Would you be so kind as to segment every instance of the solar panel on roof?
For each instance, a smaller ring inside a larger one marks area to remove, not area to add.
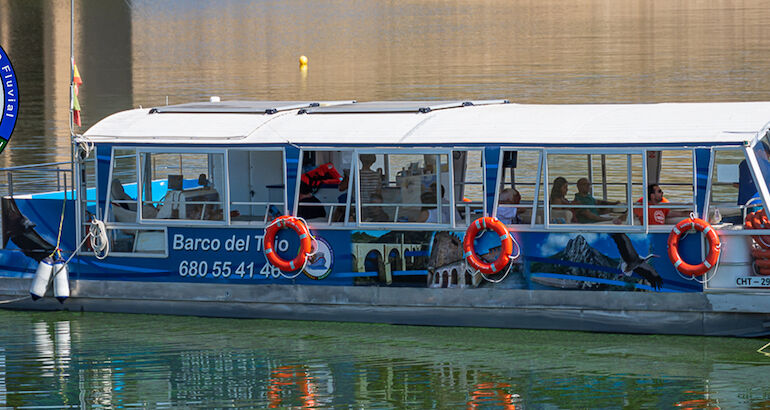
[[[303,108],[316,107],[320,105],[320,102],[298,101],[225,101],[221,102],[199,102],[165,106],[152,108],[149,113],[232,113],[255,114],[273,114],[278,112]]]
[[[480,100],[476,101],[462,100],[454,100],[450,101],[380,101],[313,107],[301,109],[299,113],[314,114],[333,114],[356,113],[426,113],[436,110],[461,107],[466,106],[496,104],[508,103],[508,100]]]

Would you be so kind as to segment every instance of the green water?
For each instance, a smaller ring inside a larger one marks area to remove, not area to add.
[[[22,312],[0,311],[0,408],[68,407],[213,408],[221,407],[278,408],[312,407],[331,408],[566,408],[758,408],[770,406],[770,358],[756,351],[770,340],[750,339],[593,334],[589,333],[302,322],[63,312]]]

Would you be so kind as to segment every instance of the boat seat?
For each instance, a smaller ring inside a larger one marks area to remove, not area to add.
[[[130,223],[134,223],[138,222],[137,211],[128,210],[122,207],[118,206],[118,204],[113,204],[111,211],[115,222]],[[142,208],[143,217],[146,219],[152,219],[157,218],[158,210],[150,205],[143,205]]]
[[[136,199],[131,197],[127,194],[126,194],[122,183],[118,178],[113,178],[111,186],[110,199],[113,201],[122,201],[115,204],[124,209],[131,211],[136,212]],[[130,202],[122,202],[124,201],[132,201]]]

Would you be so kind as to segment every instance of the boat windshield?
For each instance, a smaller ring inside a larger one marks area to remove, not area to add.
[[[770,193],[770,131],[768,131],[758,142],[753,148],[753,149],[761,175],[764,180],[764,183]],[[769,203],[766,197],[765,199],[765,204]]]

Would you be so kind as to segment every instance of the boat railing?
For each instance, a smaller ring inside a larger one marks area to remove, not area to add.
[[[266,225],[267,223],[271,221],[279,215],[274,212],[271,212],[271,207],[282,208],[284,204],[282,201],[252,201],[248,202],[242,201],[230,201],[231,207],[245,206],[250,207],[264,207],[264,213],[261,215],[257,215],[262,218],[261,223]],[[231,214],[231,218],[236,218],[240,217],[243,219],[233,219],[239,222],[259,222],[258,220],[246,219],[253,215],[244,215],[232,216]]]
[[[74,193],[73,173],[72,164],[66,160],[61,162],[56,162],[0,168],[0,193],[4,196],[14,196],[36,194],[51,192],[63,193],[70,196],[70,199],[74,198]]]
[[[436,203],[412,203],[388,202],[386,203],[362,203],[360,206],[364,215],[370,209],[378,207],[385,209],[392,210],[392,216],[388,215],[388,220],[370,220],[365,215],[362,219],[363,223],[400,223],[415,222],[402,215],[403,209],[421,209],[425,207],[432,208],[436,207]],[[456,225],[467,226],[470,221],[479,217],[483,204],[482,200],[472,202],[457,202],[455,206],[459,210],[464,210],[464,217],[458,218],[455,222]],[[320,223],[333,224],[338,223],[342,224],[344,221],[337,221],[333,220],[336,208],[346,208],[346,203],[332,202],[298,202],[301,207],[319,207],[330,208],[323,222],[320,218],[312,222]],[[441,208],[450,208],[450,203],[442,203]],[[441,224],[449,224],[451,221],[442,221]],[[351,207],[355,208],[355,203],[351,203]],[[473,215],[479,209],[479,215]],[[355,213],[351,211],[351,216]]]

